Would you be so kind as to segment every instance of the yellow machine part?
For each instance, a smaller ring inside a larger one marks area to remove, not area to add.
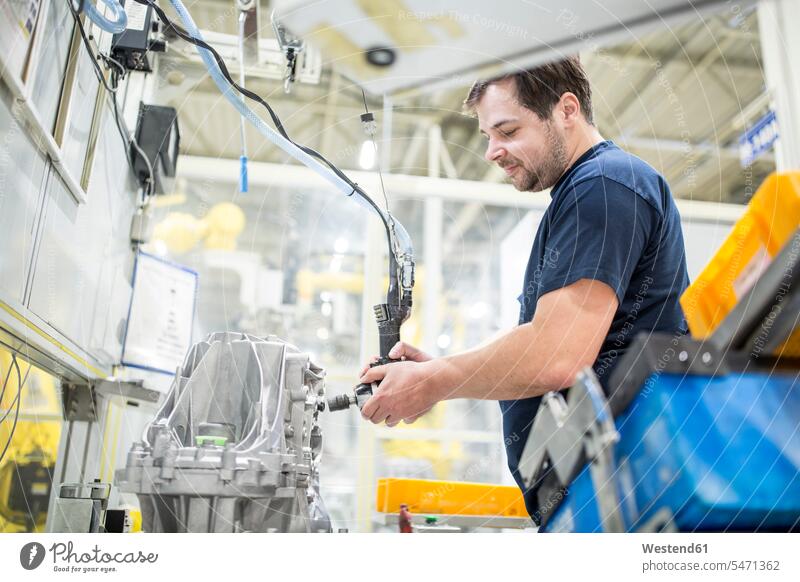
[[[528,515],[521,492],[518,487],[487,484],[429,480],[387,478],[378,480],[376,502],[376,510],[383,513],[398,513],[402,504],[407,504],[411,513],[427,513],[445,515],[465,515],[519,517],[524,517]]]
[[[131,509],[130,514],[132,523],[131,528],[131,533],[141,533],[142,529],[142,518],[141,511],[137,509]]]
[[[235,250],[237,245],[237,239],[246,226],[246,216],[239,206],[229,202],[223,202],[213,206],[203,218],[198,218],[188,213],[172,212],[156,225],[154,231],[154,240],[162,241],[172,253],[183,254],[193,249],[200,241],[204,241],[204,248],[222,250]]]
[[[60,420],[36,420],[36,415],[46,415],[50,418],[61,413],[57,390],[57,382],[55,378],[18,358],[16,358],[23,384],[20,394],[20,415],[24,415],[24,419],[18,421],[9,447],[0,465],[0,532],[44,531],[47,499],[28,500],[27,495],[45,497],[55,464],[62,424]],[[0,426],[0,452],[5,445],[12,429],[18,391],[17,370],[8,351],[0,348],[0,387],[4,384],[6,388],[0,399],[0,417],[10,412]],[[28,492],[20,495],[20,485]]]
[[[800,172],[779,173],[774,173],[767,177],[751,200],[745,213],[737,222],[717,253],[694,282],[685,291],[680,301],[692,335],[696,340],[709,337],[756,281],[800,225]],[[796,336],[794,341],[787,342],[786,347],[793,345],[799,347],[800,342]],[[785,355],[800,355],[800,348],[794,353],[784,352]]]

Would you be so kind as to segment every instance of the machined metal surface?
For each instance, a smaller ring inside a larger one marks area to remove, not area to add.
[[[90,483],[67,483],[60,486],[59,491],[49,517],[47,531],[58,533],[98,533],[102,531],[104,517],[111,491],[110,484],[97,481]]]
[[[55,533],[98,533],[99,518],[98,511],[98,504],[91,499],[77,498],[57,498],[54,507],[54,513],[48,525],[48,531]]]
[[[273,335],[263,338],[238,333],[218,332],[192,347],[174,380],[172,389],[139,443],[135,443],[128,454],[127,467],[116,474],[120,489],[139,495],[145,532],[330,532],[330,521],[318,492],[318,470],[322,449],[322,435],[317,419],[324,406],[324,371],[311,362],[308,355]]]

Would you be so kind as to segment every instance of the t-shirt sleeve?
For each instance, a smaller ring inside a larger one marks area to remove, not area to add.
[[[658,214],[655,208],[630,189],[610,179],[597,177],[582,182],[570,188],[551,217],[545,251],[545,263],[540,270],[539,295],[568,286],[582,279],[590,279],[603,282],[613,289],[621,304],[636,267],[647,246],[651,234],[657,228]]]

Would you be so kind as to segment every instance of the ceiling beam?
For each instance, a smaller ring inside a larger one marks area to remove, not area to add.
[[[725,53],[736,40],[731,37],[725,37],[718,45],[716,50],[708,52],[697,64],[692,67],[691,74],[682,76],[677,82],[669,85],[670,91],[676,95],[681,94],[689,85],[689,83],[701,78],[702,74]],[[657,100],[648,107],[648,119],[654,119],[671,104],[670,99],[664,98]],[[638,119],[632,123],[620,133],[624,135],[636,135],[638,128],[642,125],[643,119]]]
[[[427,142],[426,137],[429,125],[425,123],[418,123],[398,169],[400,172],[407,173],[417,170],[416,161],[423,147]]]
[[[464,177],[470,165],[475,162],[475,156],[477,151],[483,140],[483,136],[476,130],[472,136],[464,147],[464,151],[459,155],[456,167],[457,175],[460,177]],[[483,159],[481,155],[479,159]]]
[[[320,145],[320,151],[325,152],[330,150],[331,143],[334,133],[333,126],[337,110],[340,92],[341,78],[338,73],[334,72],[330,75],[328,90],[328,97],[323,116],[323,130]]]
[[[428,196],[437,196],[447,200],[466,202],[479,202],[486,205],[544,210],[550,202],[549,191],[534,193],[519,193],[509,185],[398,174],[385,174],[383,177],[387,191],[400,198],[423,199]],[[266,187],[304,189],[323,187],[331,190],[331,196],[337,196],[343,200],[347,197],[333,191],[330,184],[309,168],[294,164],[277,164],[254,162],[249,166],[249,177],[252,187]],[[190,156],[182,156],[178,163],[178,176],[190,180],[203,180],[210,184],[237,184],[239,177],[239,160]],[[676,204],[684,219],[735,221],[743,214],[745,207],[736,204],[712,203],[687,200],[676,200]],[[375,172],[347,170],[348,176],[369,192],[380,192],[380,182]]]
[[[440,161],[446,177],[452,179],[458,179],[459,176],[452,159],[448,150],[446,141],[443,140],[440,149]]]
[[[591,54],[590,62],[601,61],[605,58],[612,58],[616,57],[618,61],[617,65],[624,70],[625,63],[634,63],[639,65],[652,67],[655,62],[660,62],[663,68],[668,65],[682,52],[682,46],[679,44],[664,53],[658,59],[648,52],[642,43],[634,43],[627,47],[622,47],[616,50],[604,50],[600,53]],[[608,111],[618,112],[615,117],[620,118],[625,115],[634,102],[641,98],[642,91],[651,84],[652,78],[646,78],[641,81],[613,106]],[[691,32],[699,30],[699,25],[695,24],[690,27]],[[607,121],[608,126],[612,124]]]
[[[590,58],[590,62],[601,61],[605,58],[611,58],[631,65],[652,67],[655,62],[660,62],[662,66],[674,61],[693,68],[699,66],[708,58],[709,54],[717,53],[719,57],[724,55],[722,46],[716,47],[710,52],[701,53],[697,52],[688,53],[685,49],[685,45],[680,43],[667,50],[647,51],[631,54],[627,50],[619,49],[611,49],[603,50]],[[757,59],[729,57],[725,55],[724,63],[714,64],[712,66],[729,69],[732,73],[761,74],[760,65]],[[725,38],[735,41],[738,37],[726,34]]]
[[[168,79],[159,79],[159,92],[170,99],[184,96],[187,88],[191,89],[196,96],[207,95],[219,95],[219,91],[208,76],[202,64],[186,59],[174,58],[172,54],[162,58],[160,68],[167,72],[176,71],[189,80],[187,86],[182,82],[172,82]],[[312,113],[324,115],[328,107],[327,99],[328,93],[321,88],[317,89],[321,94],[310,101],[301,101],[296,94],[285,95],[281,89],[278,93],[279,81],[270,82],[256,76],[253,71],[248,70],[248,88],[261,95],[271,106],[279,108],[293,106]],[[396,106],[393,111],[394,123],[414,124],[423,119],[432,122],[441,120],[442,113],[426,107]],[[364,112],[363,105],[338,103],[335,110],[338,118],[357,119]],[[267,94],[263,87],[268,82],[275,94]],[[320,86],[302,85],[304,90],[313,91]],[[251,108],[257,109],[261,106],[249,100]]]
[[[614,140],[623,144],[628,148],[639,151],[688,154],[707,155],[729,160],[739,160],[739,149],[730,145],[721,147],[713,143],[688,143],[678,140],[655,138],[629,137],[625,138],[620,136]],[[763,159],[774,161],[774,154],[766,154]]]

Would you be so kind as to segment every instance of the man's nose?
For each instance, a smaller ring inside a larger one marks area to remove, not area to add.
[[[489,140],[485,154],[486,161],[490,162],[495,162],[499,159],[503,157],[506,153],[505,149],[497,145],[493,140]]]

